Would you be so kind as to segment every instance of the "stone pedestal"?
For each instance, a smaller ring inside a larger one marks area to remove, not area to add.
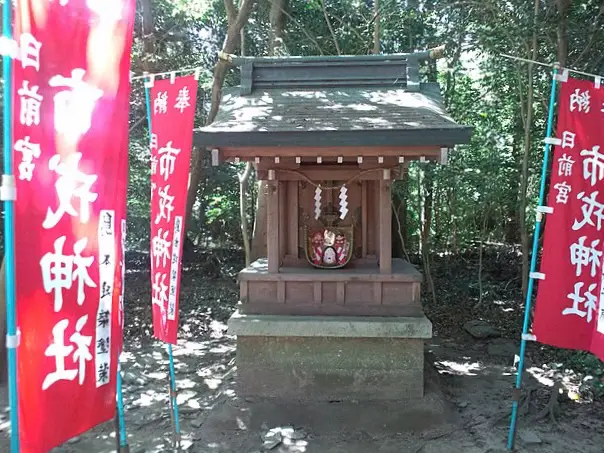
[[[229,321],[229,334],[237,335],[238,392],[242,396],[310,401],[408,400],[424,397],[424,341],[432,337],[432,325],[425,316],[411,317],[298,316],[241,314],[237,311]]]

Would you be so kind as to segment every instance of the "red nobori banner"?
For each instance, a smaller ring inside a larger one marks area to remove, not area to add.
[[[74,436],[114,417],[116,404],[116,368],[122,337],[120,308],[123,285],[123,244],[128,166],[129,69],[135,8],[135,0],[22,0],[15,3],[15,39],[19,46],[19,59],[14,61],[13,145],[18,196],[15,205],[17,322],[22,335],[17,357],[21,453],[44,453]]]
[[[554,212],[546,215],[542,262],[540,272],[545,274],[545,279],[539,283],[533,331],[538,341],[558,347],[590,351],[604,360],[604,287],[602,283],[604,270],[604,87],[596,87],[593,81],[570,79],[561,86],[557,130],[557,136],[562,142],[554,148],[548,204]]]
[[[185,216],[194,120],[198,82],[192,75],[155,81],[151,91],[151,190],[151,275],[154,336],[159,339],[172,344],[177,344],[178,318],[178,304]]]

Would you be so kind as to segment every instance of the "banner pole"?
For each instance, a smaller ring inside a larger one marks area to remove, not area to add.
[[[176,386],[174,365],[172,345],[168,343],[169,363],[169,394],[172,412],[171,412],[173,421],[174,435],[174,447],[180,447],[180,430],[178,412],[178,408],[176,396]],[[147,111],[147,119],[150,139],[152,135],[151,102],[150,101],[150,92],[149,87],[152,86],[153,80],[153,76],[149,76],[149,83],[145,82],[145,96]]]
[[[507,445],[508,450],[513,450],[515,441],[518,412],[518,408],[522,383],[522,379],[528,330],[529,330],[530,316],[534,279],[530,276],[535,272],[536,268],[541,225],[541,216],[537,215],[533,240],[529,279],[525,304],[525,309],[523,327],[520,347],[518,368],[517,373]],[[550,138],[552,134],[558,70],[559,70],[559,64],[555,64],[553,69],[547,125],[546,138]],[[545,190],[549,156],[551,145],[550,143],[545,143],[543,151],[543,160],[541,174],[539,197],[538,206],[542,207],[545,197]]]
[[[12,59],[10,55],[3,55],[4,100],[3,105],[3,157],[4,173],[2,177],[1,197],[4,202],[5,215],[4,222],[6,297],[6,311],[7,333],[6,341],[8,362],[9,398],[11,433],[11,453],[16,453],[20,452],[19,437],[17,366],[17,354],[18,338],[16,324],[16,296],[15,255],[14,204],[16,197],[16,190],[13,169],[12,130]],[[12,1],[5,1],[3,7],[3,39],[7,44],[13,40],[11,19],[12,13]]]
[[[180,447],[180,434],[179,417],[179,413],[177,399],[177,394],[175,374],[172,345],[168,344],[169,359],[170,367],[170,396],[171,398],[174,417],[175,441],[175,447],[178,448]]]
[[[122,386],[121,367],[120,363],[118,358],[117,371],[116,375],[117,377],[117,419],[119,434],[118,453],[129,453],[129,445],[128,445],[124,411]]]

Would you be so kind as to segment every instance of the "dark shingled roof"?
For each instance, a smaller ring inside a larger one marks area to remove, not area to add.
[[[386,70],[393,73],[390,81],[378,68],[370,68],[375,74],[367,76],[367,56],[356,67],[336,68],[336,77],[347,76],[348,81],[320,75],[316,65],[304,75],[299,74],[302,69],[308,70],[302,62],[284,68],[273,64],[263,66],[261,75],[249,74],[246,81],[244,66],[241,88],[224,90],[218,115],[211,125],[196,131],[196,145],[210,147],[271,146],[451,146],[469,141],[472,129],[455,123],[444,110],[438,84],[411,83],[410,71],[404,67],[395,68],[392,62]],[[354,70],[365,69],[363,77],[354,77]],[[272,68],[279,69],[280,73],[269,73]],[[287,74],[288,70],[295,70],[296,74]],[[410,66],[407,59],[404,64]],[[330,61],[338,61],[332,57]]]

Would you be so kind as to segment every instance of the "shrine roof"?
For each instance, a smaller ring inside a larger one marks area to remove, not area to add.
[[[424,54],[412,55],[335,57],[236,58],[235,63],[241,66],[241,86],[224,90],[218,114],[212,124],[195,131],[195,144],[200,147],[291,146],[325,147],[330,146],[435,146],[449,147],[469,142],[472,129],[454,122],[444,109],[439,85],[435,83],[419,83],[419,62]]]

